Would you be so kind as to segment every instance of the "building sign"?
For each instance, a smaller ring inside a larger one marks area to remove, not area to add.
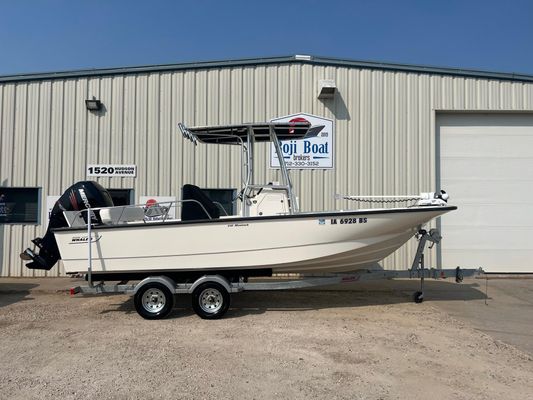
[[[136,165],[121,165],[99,164],[95,165],[91,164],[92,165],[87,165],[87,170],[86,172],[87,176],[104,177],[136,177]]]
[[[145,211],[145,215],[147,220],[151,220],[176,219],[176,197],[168,196],[140,196],[140,204],[144,205]]]
[[[283,154],[287,168],[294,169],[329,169],[334,167],[334,125],[332,120],[304,113],[300,113],[283,117],[272,119],[271,122],[308,122],[312,125],[323,125],[324,127],[317,137],[307,139],[284,141],[280,142]],[[272,142],[270,152],[270,168],[279,168],[279,163],[276,151]]]

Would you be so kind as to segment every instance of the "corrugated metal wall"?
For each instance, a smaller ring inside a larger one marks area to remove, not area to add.
[[[533,110],[533,84],[520,82],[432,74],[317,65],[294,62],[285,64],[219,68],[7,83],[0,83],[0,186],[42,186],[41,220],[46,221],[45,196],[57,195],[74,182],[85,178],[86,163],[137,164],[138,178],[100,178],[100,183],[107,188],[134,188],[136,201],[142,195],[179,195],[181,186],[189,182],[205,187],[238,187],[240,166],[238,149],[201,145],[196,148],[178,134],[177,123],[182,121],[189,125],[220,124],[267,120],[292,113],[305,112],[334,119],[336,129],[335,170],[292,171],[302,210],[319,210],[360,206],[334,201],[334,194],[414,194],[435,189],[435,110]],[[26,270],[17,256],[33,237],[44,234],[44,224],[38,225],[0,225],[0,276],[41,276],[43,272]],[[265,145],[256,159],[257,181],[277,181],[276,171],[268,169],[268,149]],[[387,268],[406,268],[414,252],[416,243],[412,242],[385,261]],[[336,99],[321,101],[316,98],[319,79],[334,79],[338,88]],[[98,114],[88,113],[83,100],[93,96],[101,100],[106,108]],[[48,275],[55,276],[63,274],[61,268],[54,268]],[[428,261],[436,261],[433,253]]]

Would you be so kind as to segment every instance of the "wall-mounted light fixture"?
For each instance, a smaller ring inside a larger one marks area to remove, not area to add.
[[[98,111],[102,109],[102,103],[99,99],[98,101],[94,96],[92,97],[94,98],[85,100],[85,102],[87,110],[92,111]]]
[[[320,80],[319,83],[319,89],[318,98],[321,99],[330,99],[334,97],[336,90],[335,80]]]

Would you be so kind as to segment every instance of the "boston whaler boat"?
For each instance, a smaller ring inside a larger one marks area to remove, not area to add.
[[[50,270],[60,258],[67,274],[87,274],[90,288],[75,288],[77,292],[104,292],[110,287],[104,284],[93,285],[93,280],[118,281],[142,280],[138,285],[115,284],[113,291],[134,292],[137,311],[145,318],[162,318],[172,309],[174,293],[192,293],[194,310],[203,318],[219,318],[229,308],[229,293],[242,290],[247,284],[248,277],[270,275],[274,273],[340,273],[365,269],[389,255],[418,233],[435,242],[440,240],[439,233],[420,231],[423,224],[457,207],[447,205],[447,194],[423,193],[412,207],[338,211],[300,212],[281,148],[280,141],[304,139],[316,136],[323,126],[312,126],[306,122],[291,123],[266,123],[188,128],[179,123],[183,136],[196,144],[240,145],[241,149],[243,186],[236,201],[240,204],[239,216],[221,215],[223,209],[196,186],[184,185],[182,199],[172,204],[157,204],[153,206],[114,206],[108,192],[94,181],[79,182],[68,189],[54,206],[46,236],[32,240],[39,250],[26,249],[21,255],[29,268]],[[273,142],[280,165],[282,183],[254,184],[253,158],[255,143]],[[182,218],[171,218],[170,207],[179,207]]]

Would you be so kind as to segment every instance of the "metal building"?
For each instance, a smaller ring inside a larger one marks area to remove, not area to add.
[[[195,148],[178,134],[177,122],[185,122],[188,126],[263,121],[304,112],[334,121],[333,169],[291,170],[302,211],[368,206],[337,201],[334,194],[412,194],[444,188],[451,194],[451,202],[461,209],[442,218],[440,223],[444,237],[442,247],[429,258],[430,263],[445,267],[483,267],[489,271],[533,273],[533,76],[466,70],[365,62],[296,55],[298,56],[6,76],[0,77],[0,197],[0,252],[0,276],[41,276],[43,272],[26,270],[18,255],[33,237],[45,234],[48,196],[58,196],[75,181],[87,179],[87,165],[112,164],[136,166],[136,177],[103,177],[94,179],[137,204],[143,196],[179,196],[183,183],[194,183],[204,188],[239,188],[239,154],[235,150],[201,145]],[[277,170],[269,167],[270,149],[266,146],[256,161],[257,180],[277,181]],[[411,242],[385,261],[385,268],[407,268],[413,255],[415,243]],[[19,217],[8,219],[9,200],[22,208]],[[85,100],[99,100],[98,110],[89,110]],[[54,277],[62,274],[61,265],[47,274]]]

